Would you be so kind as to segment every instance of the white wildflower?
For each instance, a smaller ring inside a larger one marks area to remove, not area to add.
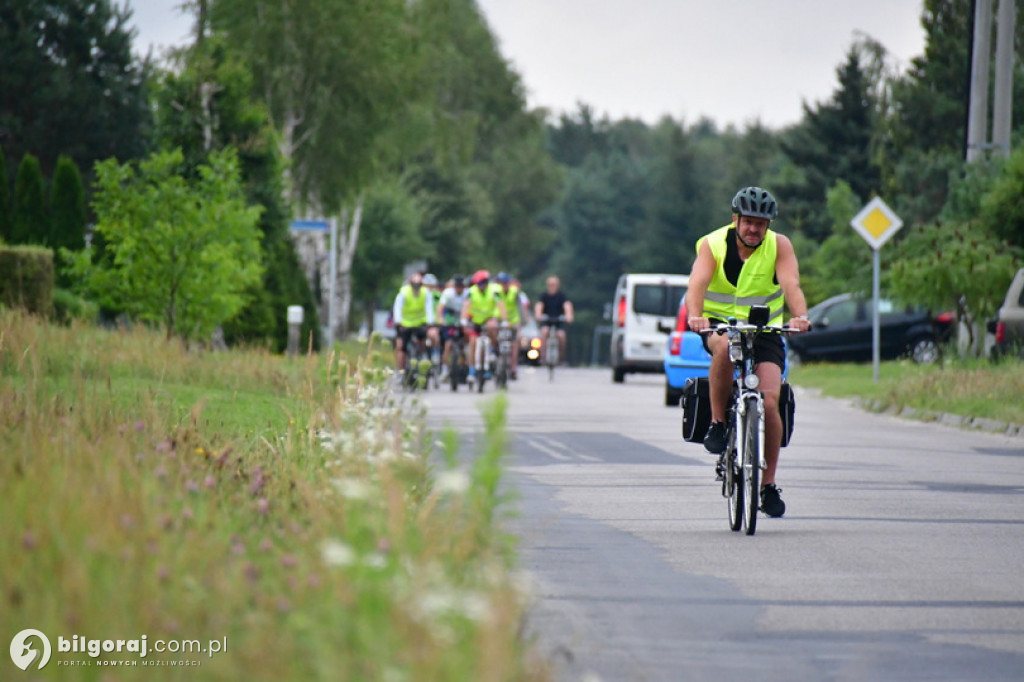
[[[345,543],[332,539],[327,539],[321,545],[321,555],[324,562],[330,566],[336,566],[343,567],[352,565],[355,560],[356,555],[353,549]]]
[[[371,553],[362,558],[362,565],[368,568],[379,570],[383,570],[387,565],[387,559],[381,552],[371,552]]]
[[[416,602],[416,606],[422,615],[433,618],[449,615],[461,616],[481,623],[490,617],[490,607],[485,597],[472,592],[459,592],[449,588],[448,589],[440,588],[419,596]]]
[[[363,479],[347,477],[345,478],[336,478],[331,480],[331,484],[344,498],[351,500],[364,500],[369,499],[373,490],[371,485]]]
[[[465,472],[457,470],[450,470],[441,473],[436,477],[435,484],[435,490],[443,494],[463,494],[470,488],[470,478]]]

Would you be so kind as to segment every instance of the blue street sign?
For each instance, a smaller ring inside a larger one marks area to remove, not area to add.
[[[329,231],[329,224],[327,221],[319,220],[293,220],[290,225],[290,230],[304,230],[325,231]]]

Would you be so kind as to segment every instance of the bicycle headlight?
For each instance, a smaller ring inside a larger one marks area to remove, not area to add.
[[[747,388],[752,390],[758,388],[760,381],[759,377],[755,374],[749,374],[744,377],[744,383]]]

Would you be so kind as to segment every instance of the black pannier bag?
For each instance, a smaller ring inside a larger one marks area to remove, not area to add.
[[[682,390],[681,405],[683,414],[682,425],[682,434],[685,441],[697,443],[702,443],[711,422],[711,407],[709,393],[709,382],[707,377],[688,378]]]
[[[795,396],[791,386],[787,382],[783,381],[781,387],[779,403],[779,409],[782,421],[782,440],[781,444],[784,448],[790,443],[795,423]]]

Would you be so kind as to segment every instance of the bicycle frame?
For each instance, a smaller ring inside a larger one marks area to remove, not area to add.
[[[755,533],[760,496],[760,475],[767,467],[764,444],[765,436],[765,414],[764,399],[760,389],[760,379],[755,372],[754,348],[757,337],[763,333],[789,334],[790,328],[737,322],[736,318],[730,318],[726,324],[709,329],[703,333],[727,334],[729,355],[734,367],[734,379],[726,421],[728,433],[726,450],[722,457],[723,471],[722,495],[729,501],[729,521],[731,530],[738,531],[742,527],[749,536]],[[763,319],[767,321],[767,314],[763,314]]]
[[[756,406],[756,414],[759,424],[759,431],[757,460],[760,471],[767,467],[764,452],[764,401],[762,393],[758,390],[759,380],[750,381],[747,377],[757,377],[754,368],[753,347],[758,333],[764,329],[751,325],[741,327],[732,320],[734,328],[726,332],[728,336],[730,355],[735,367],[735,376],[733,386],[732,410],[735,414],[732,425],[734,435],[742,432],[740,420],[747,415],[750,402]]]
[[[549,371],[549,380],[553,380],[554,376],[555,368],[560,361],[560,344],[558,334],[559,330],[565,322],[565,317],[561,315],[553,319],[543,316],[538,320],[542,326],[546,326],[547,330],[544,340],[544,351],[543,364],[547,366]]]

